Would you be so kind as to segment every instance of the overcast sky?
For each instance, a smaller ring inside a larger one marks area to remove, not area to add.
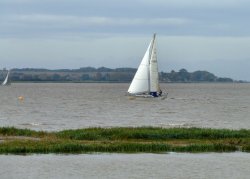
[[[137,67],[152,37],[153,33],[157,32],[157,39],[159,70],[167,72],[173,70],[177,71],[183,67],[189,71],[206,70],[220,77],[230,77],[237,80],[250,80],[250,0],[104,0],[0,0],[0,68],[23,68],[27,67],[56,69],[67,68],[77,68],[89,66],[98,67],[104,66],[112,68],[123,67]]]

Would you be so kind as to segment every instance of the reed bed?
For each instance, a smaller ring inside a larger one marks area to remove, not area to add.
[[[0,135],[3,136],[20,136],[37,137],[42,137],[46,135],[48,136],[49,134],[48,132],[40,131],[36,131],[28,129],[20,129],[13,127],[0,127]]]
[[[64,130],[55,134],[59,137],[72,139],[79,140],[121,140],[132,139],[155,140],[178,139],[214,139],[237,138],[250,138],[250,130],[243,130],[245,129],[239,130],[219,129],[197,128],[165,128],[143,127],[138,128],[92,128],[72,130]]]
[[[250,130],[209,129],[207,128],[167,128],[145,127],[130,128],[128,127],[123,128],[119,127],[111,128],[91,128],[71,130],[67,130],[55,132],[35,131],[27,129],[19,129],[12,127],[2,127],[0,130],[0,154],[6,154],[47,153],[81,153],[104,152],[129,153],[136,153],[141,152],[154,153],[177,152],[230,152],[237,151],[250,152]]]

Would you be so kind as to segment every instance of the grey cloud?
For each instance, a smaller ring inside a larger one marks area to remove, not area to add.
[[[249,40],[250,33],[249,16],[250,1],[246,0],[126,0],[87,0],[0,0],[0,66],[23,67],[76,68],[83,66],[101,66],[116,67],[118,59],[121,66],[137,67],[153,32],[158,32],[159,42],[159,60],[161,71],[182,68],[193,70],[203,69],[215,72],[221,76],[229,76],[238,79],[245,79],[241,75],[240,69],[246,72],[245,76],[250,76],[247,68],[250,64],[245,62],[250,59],[249,52],[250,45]],[[223,64],[227,64],[227,70],[223,68]],[[238,59],[242,64],[237,63]]]
[[[70,23],[70,25],[75,24],[79,24],[79,25],[83,24],[90,25],[99,25],[103,26],[110,25],[125,25],[123,26],[130,25],[179,25],[183,25],[188,24],[192,22],[192,20],[184,18],[177,18],[173,17],[167,18],[126,18],[104,17],[94,17],[74,16],[60,15],[38,14],[32,14],[30,15],[17,15],[11,16],[6,20],[9,21],[18,22],[39,23]]]
[[[82,33],[91,31],[111,33],[118,33],[128,29],[134,29],[134,31],[139,30],[144,27],[145,29],[149,29],[149,31],[156,29],[160,29],[166,27],[171,28],[187,26],[193,23],[192,19],[174,17],[158,18],[131,18],[109,17],[94,17],[92,16],[88,17],[84,16],[64,15],[42,14],[32,14],[24,15],[21,14],[17,15],[11,15],[1,19],[2,23],[0,25],[0,32],[4,32],[2,34],[19,35],[21,36],[26,33],[28,34],[32,34],[32,32],[37,32],[39,35],[41,31],[46,32],[50,35],[52,35],[69,32],[78,32],[82,31]]]

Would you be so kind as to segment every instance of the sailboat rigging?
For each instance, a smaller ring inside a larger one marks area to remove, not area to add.
[[[159,82],[158,65],[157,60],[156,39],[156,34],[154,34],[152,39],[137,70],[128,90],[128,94],[133,96],[142,97],[161,97],[162,95],[162,90],[160,89]]]

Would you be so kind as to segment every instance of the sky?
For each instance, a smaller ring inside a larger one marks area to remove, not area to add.
[[[157,44],[159,71],[169,72],[173,70],[178,71],[183,67],[189,71],[206,70],[220,77],[228,77],[238,80],[250,80],[250,25],[249,21],[250,13],[250,0],[244,0],[121,0],[0,0],[0,68],[24,68],[73,69],[87,66],[116,68],[123,67],[132,67],[137,68],[154,33],[157,33]]]

